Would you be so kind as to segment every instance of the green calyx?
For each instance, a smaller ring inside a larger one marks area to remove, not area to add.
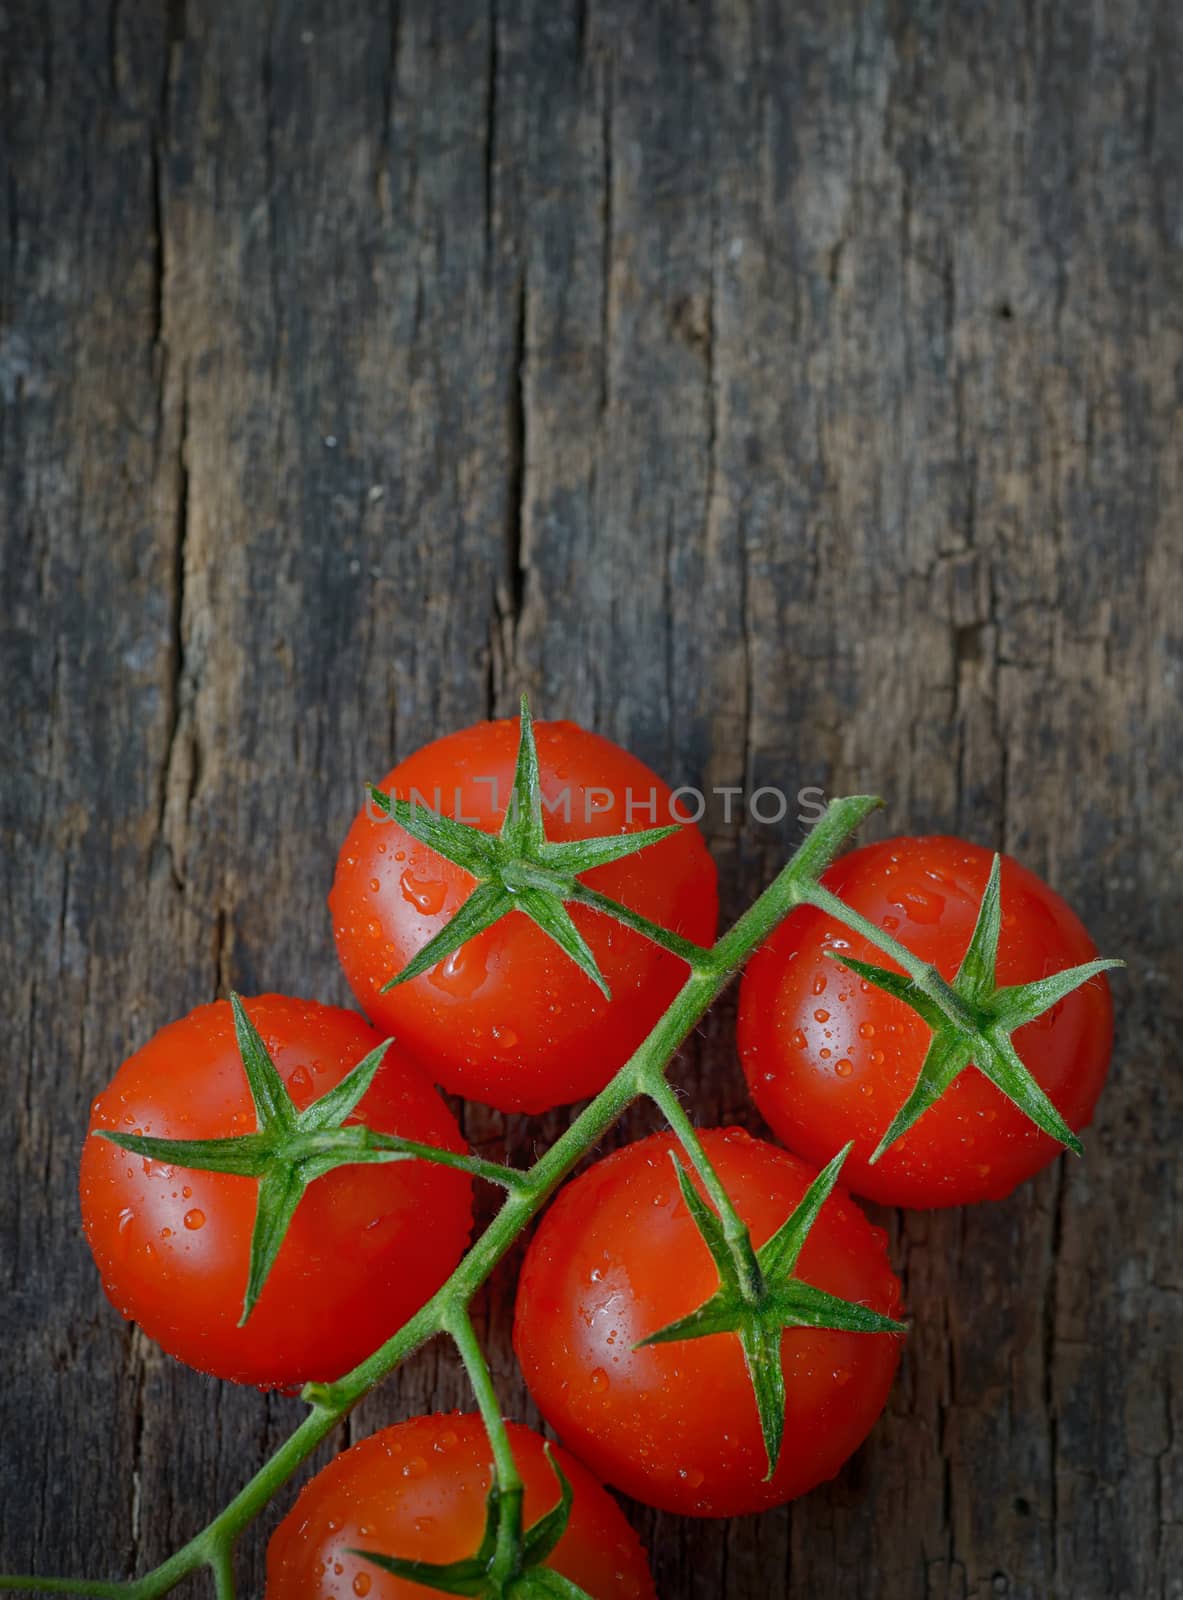
[[[344,1125],[370,1086],[391,1042],[387,1040],[370,1052],[333,1088],[300,1113],[237,993],[230,996],[238,1047],[257,1116],[257,1131],[239,1136],[201,1140],[177,1140],[96,1129],[98,1136],[147,1159],[192,1169],[252,1177],[260,1183],[240,1327],[247,1322],[280,1249],[302,1195],[311,1183],[340,1165],[405,1160],[426,1155],[447,1155],[356,1124]]]
[[[476,887],[453,918],[383,988],[383,993],[418,976],[511,912],[518,911],[534,921],[609,999],[611,995],[593,953],[566,909],[569,903],[582,903],[616,918],[682,956],[701,953],[697,947],[582,884],[579,875],[638,852],[678,831],[677,823],[635,832],[558,842],[546,838],[538,758],[529,708],[525,695],[521,702],[520,737],[511,796],[500,831],[495,836],[414,802],[395,798],[372,786],[369,792],[374,803],[412,836],[476,878]]]
[[[521,1487],[503,1492],[495,1481],[486,1500],[486,1519],[482,1539],[475,1554],[449,1564],[436,1564],[394,1557],[367,1550],[350,1550],[354,1555],[403,1580],[446,1594],[481,1597],[485,1600],[538,1600],[548,1596],[590,1600],[583,1589],[545,1565],[567,1528],[574,1496],[570,1483],[548,1445],[545,1454],[559,1484],[559,1501],[526,1531],[521,1529]]]
[[[972,1064],[1002,1091],[1038,1127],[1079,1156],[1084,1148],[1019,1056],[1010,1037],[1015,1030],[1045,1013],[1071,992],[1106,970],[1124,966],[1120,960],[1098,959],[1022,985],[996,987],[996,961],[1001,925],[1000,880],[1001,856],[995,855],[974,930],[955,979],[948,985],[918,962],[910,974],[897,973],[829,950],[825,953],[864,981],[896,997],[920,1015],[933,1032],[913,1091],[892,1120],[870,1160],[877,1161],[945,1092],[963,1069]],[[846,922],[852,923],[848,908],[843,908]]]
[[[867,1333],[904,1333],[905,1325],[865,1306],[834,1296],[794,1276],[802,1248],[837,1180],[852,1145],[848,1144],[812,1182],[798,1206],[770,1239],[754,1255],[756,1270],[753,1275],[750,1261],[737,1261],[737,1252],[726,1237],[720,1218],[706,1205],[677,1156],[671,1153],[683,1199],[718,1271],[720,1283],[715,1293],[695,1310],[647,1337],[639,1347],[729,1333],[739,1337],[755,1397],[767,1456],[767,1479],[774,1474],[784,1442],[786,1394],[780,1339],[785,1328],[804,1327]]]

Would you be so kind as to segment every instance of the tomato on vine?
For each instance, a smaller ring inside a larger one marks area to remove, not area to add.
[[[489,1592],[480,1582],[481,1561],[472,1558],[483,1546],[492,1473],[489,1440],[478,1415],[423,1415],[373,1434],[335,1458],[305,1487],[268,1547],[266,1600],[414,1600],[442,1587],[440,1567],[453,1569],[453,1586],[442,1591],[480,1596]],[[522,1516],[529,1556],[541,1556],[510,1591],[516,1596],[581,1593],[594,1600],[657,1600],[641,1543],[617,1505],[583,1466],[559,1449],[549,1461],[542,1438],[523,1426],[511,1422],[506,1428],[524,1488]],[[438,1569],[434,1574],[418,1567],[419,1582],[399,1574],[417,1562]],[[570,1495],[563,1524],[546,1522]],[[579,1588],[571,1591],[550,1579],[558,1574]],[[392,1572],[371,1557],[387,1553]],[[529,1537],[535,1529],[542,1530],[532,1548]]]
[[[419,1067],[349,1011],[275,994],[205,1005],[164,1028],[121,1066],[109,1087],[94,1103],[81,1166],[82,1222],[111,1303],[174,1356],[213,1375],[269,1388],[336,1379],[384,1341],[441,1285],[464,1252],[471,1226],[471,1179],[467,1173],[407,1157],[405,1140],[457,1153],[465,1149],[454,1119]]]
[[[503,1109],[536,1112],[595,1093],[605,1085],[669,1004],[687,974],[677,943],[703,944],[714,937],[717,914],[716,871],[697,826],[679,821],[669,788],[639,760],[606,739],[568,722],[532,723],[524,705],[522,718],[478,724],[430,743],[392,769],[355,819],[343,844],[329,901],[340,959],[358,1001],[377,1025],[399,1036],[446,1089]],[[651,941],[630,920],[669,931],[666,949]]]
[[[844,1177],[855,1192],[891,1205],[932,1207],[1003,1197],[1051,1161],[1090,1121],[1110,1063],[1113,1027],[1109,985],[1091,939],[1065,901],[1017,861],[951,837],[918,837],[869,844],[838,859],[821,880],[826,890],[952,984],[964,1018],[978,1030],[971,1041],[955,1016],[933,1004],[868,937],[817,903],[797,909],[750,960],[741,989],[737,1035],[742,1063],[757,1105],[777,1136],[808,1161],[824,1160],[838,1141],[854,1141]]]
[[[649,1505],[684,1514],[725,1517],[762,1510],[795,1497],[834,1474],[865,1437],[883,1408],[899,1360],[899,1284],[887,1261],[884,1236],[835,1185],[841,1155],[820,1175],[785,1152],[733,1128],[702,1133],[702,1147],[751,1236],[759,1284],[745,1295],[733,1279],[721,1225],[670,1155],[678,1149],[670,1134],[658,1134],[605,1157],[562,1192],[543,1219],[521,1270],[513,1338],[527,1386],[547,1421],[596,1475]]]
[[[417,1046],[496,1103],[545,1106],[612,1078],[563,1136],[522,1170],[464,1152],[454,1123],[420,1072],[355,1016],[276,996],[198,1009],[131,1058],[95,1106],[82,1180],[85,1223],[110,1296],[169,1349],[202,1368],[268,1386],[307,1383],[309,1410],[293,1434],[199,1533],[131,1585],[2,1576],[0,1587],[160,1596],[203,1568],[230,1595],[238,1536],[364,1395],[434,1334],[451,1338],[472,1384],[481,1419],[420,1419],[422,1448],[341,1457],[314,1481],[276,1535],[269,1564],[271,1599],[342,1592],[379,1597],[428,1589],[505,1600],[654,1594],[639,1548],[594,1480],[503,1420],[469,1307],[558,1185],[639,1096],[661,1110],[671,1130],[602,1160],[558,1196],[526,1254],[515,1311],[514,1344],[539,1407],[599,1475],[658,1507],[713,1517],[759,1510],[796,1496],[839,1469],[881,1412],[898,1362],[900,1293],[879,1233],[836,1186],[846,1161],[864,1189],[880,1156],[961,1138],[967,1108],[990,1127],[1011,1104],[1039,1131],[1012,1130],[1008,1154],[1045,1138],[1073,1148],[1105,1075],[1111,1022],[1104,970],[1075,917],[1034,877],[953,841],[905,841],[833,859],[877,801],[868,795],[834,800],[789,862],[723,938],[704,948],[715,920],[715,878],[698,834],[678,823],[637,829],[628,813],[631,758],[617,751],[626,813],[618,832],[551,836],[556,781],[591,786],[613,748],[565,724],[549,726],[540,758],[524,702],[508,796],[471,821],[464,806],[492,796],[475,765],[507,764],[513,724],[472,729],[411,759],[408,796],[372,791],[382,840],[356,824],[333,890],[334,910],[357,913],[362,847],[393,856],[404,900],[423,888],[413,864],[437,873],[438,925],[407,940],[408,960],[386,979],[362,961],[353,979],[370,1002],[401,992]],[[667,1078],[670,1059],[722,990],[760,945],[740,1001],[745,1062],[773,1122],[811,1033],[790,1023],[809,985],[817,1059],[859,1098],[801,1093],[811,1126],[789,1133],[826,1164],[821,1170],[737,1130],[698,1133]],[[456,984],[471,948],[482,955],[460,992],[522,1005],[520,1038],[500,1031],[492,1075],[479,1073],[481,1029],[422,995],[422,980]],[[864,1075],[825,1038],[830,1021],[855,1027],[873,1068],[885,1067],[871,996],[910,1063]],[[462,1262],[474,1175],[511,1195]],[[460,778],[454,816],[413,799],[434,771]],[[1060,1077],[1015,1047],[1038,1034],[1056,1038]],[[612,1007],[580,997],[565,1025],[561,979],[606,994],[617,983]],[[916,1198],[932,1192],[931,1159],[902,1168]],[[358,927],[338,923],[344,960],[360,959]],[[965,1176],[964,1148],[938,1189],[947,1201]],[[885,1085],[870,1129],[856,1109],[878,1096]],[[358,1543],[333,1542],[353,1517]],[[619,901],[586,879],[623,886]],[[852,1136],[832,1154],[845,1115]]]

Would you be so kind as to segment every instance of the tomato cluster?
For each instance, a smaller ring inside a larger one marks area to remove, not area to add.
[[[329,900],[342,967],[369,1022],[350,1012],[278,995],[204,1006],[166,1027],[125,1062],[93,1108],[80,1179],[84,1227],[110,1300],[174,1356],[220,1377],[270,1388],[333,1383],[399,1329],[451,1275],[470,1238],[472,1173],[457,1124],[434,1085],[506,1110],[536,1112],[602,1090],[666,1011],[686,976],[675,944],[646,936],[641,920],[701,948],[715,938],[716,872],[697,826],[677,819],[668,788],[633,756],[567,722],[527,727],[516,719],[482,724],[434,742],[392,770],[346,834]],[[966,1061],[881,1156],[877,1146],[932,1061],[928,1004],[865,932],[852,931],[823,901],[796,909],[752,959],[741,986],[737,1046],[756,1104],[787,1150],[733,1128],[702,1134],[693,1178],[673,1134],[658,1134],[597,1161],[552,1203],[528,1250],[517,1294],[513,1343],[533,1399],[573,1455],[548,1459],[538,1436],[513,1425],[508,1432],[524,1487],[522,1528],[539,1522],[563,1485],[564,1524],[539,1561],[582,1593],[624,1599],[655,1594],[640,1545],[600,1479],[657,1508],[727,1517],[780,1504],[835,1474],[884,1408],[899,1358],[900,1285],[888,1262],[885,1236],[835,1183],[839,1169],[851,1191],[891,1205],[941,1206],[1003,1195],[1057,1154],[1047,1115],[1076,1130],[1089,1121],[1108,1067],[1113,1017],[1103,976],[1071,991],[1014,1032],[1018,1066],[1002,1048],[994,1076]],[[488,1439],[477,1416],[418,1417],[354,1445],[307,1486],[270,1544],[270,1599],[419,1594],[424,1584],[357,1551],[439,1565],[471,1558],[498,1498]],[[821,884],[951,984],[1019,1016],[1013,996],[1096,952],[1065,902],[1017,863],[951,838],[874,843],[837,860]],[[1018,1071],[1052,1107],[1037,1127],[1003,1089]],[[524,775],[534,783],[533,814],[512,820]],[[767,1419],[778,1411],[790,1449],[773,1448]],[[416,822],[417,804],[446,821]]]

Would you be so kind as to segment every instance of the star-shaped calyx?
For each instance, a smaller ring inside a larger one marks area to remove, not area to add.
[[[336,1085],[300,1113],[261,1038],[237,994],[230,996],[238,1048],[256,1113],[257,1131],[237,1136],[199,1140],[162,1138],[97,1129],[96,1135],[147,1159],[196,1170],[247,1176],[258,1179],[259,1188],[240,1327],[248,1320],[280,1249],[301,1197],[312,1182],[341,1165],[413,1159],[447,1159],[447,1153],[356,1124],[344,1125],[372,1083],[391,1041],[386,1040],[369,1053]]]
[[[718,1270],[720,1288],[700,1307],[642,1340],[640,1347],[727,1333],[738,1336],[754,1391],[767,1458],[767,1477],[771,1479],[779,1459],[784,1438],[786,1392],[780,1340],[785,1329],[803,1327],[865,1333],[904,1333],[905,1325],[856,1302],[846,1301],[795,1276],[803,1245],[836,1183],[851,1147],[849,1143],[812,1182],[797,1207],[772,1237],[755,1254],[758,1272],[754,1289],[744,1285],[718,1215],[705,1203],[676,1155],[672,1155],[682,1196]]]
[[[406,832],[477,879],[476,886],[454,917],[381,989],[383,993],[418,976],[511,912],[520,912],[536,923],[608,998],[609,990],[593,953],[569,914],[567,904],[573,902],[591,906],[689,958],[698,951],[694,946],[578,881],[583,873],[634,854],[678,831],[677,824],[618,834],[563,841],[549,840],[545,834],[538,758],[529,706],[524,695],[521,702],[520,735],[511,795],[500,830],[494,835],[439,813],[422,804],[391,796],[372,786],[370,792],[374,804],[396,820]]]
[[[922,990],[915,979],[830,950],[825,953],[867,983],[884,990],[914,1009],[933,1031],[914,1089],[890,1123],[870,1160],[877,1161],[943,1094],[964,1069],[971,1064],[999,1088],[1038,1127],[1078,1155],[1084,1151],[1080,1141],[1032,1075],[1013,1045],[1011,1033],[1042,1015],[1077,988],[1104,971],[1125,965],[1120,960],[1098,959],[1025,984],[996,987],[996,963],[1001,924],[1000,882],[1001,858],[996,853],[968,947],[952,984],[938,988],[941,1000]]]
[[[486,1519],[482,1539],[475,1554],[446,1565],[394,1557],[367,1550],[352,1550],[348,1553],[365,1560],[384,1571],[410,1582],[438,1592],[494,1600],[590,1600],[585,1591],[561,1574],[545,1565],[568,1527],[574,1491],[548,1444],[545,1454],[559,1484],[560,1500],[527,1530],[520,1530],[520,1492],[517,1500],[502,1495],[495,1482],[486,1499]],[[502,1522],[505,1517],[513,1519],[508,1542],[503,1536]],[[499,1571],[507,1544],[511,1555],[504,1573]]]

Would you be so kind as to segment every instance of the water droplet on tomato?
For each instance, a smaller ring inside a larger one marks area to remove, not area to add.
[[[135,1213],[130,1207],[122,1209],[117,1220],[117,1227],[120,1234],[124,1233],[134,1220]]]
[[[859,1025],[858,1032],[860,1037],[864,1039],[870,1039],[874,1037],[875,1032],[874,1025],[868,1021],[864,1021]]]
[[[406,1462],[402,1469],[403,1477],[416,1478],[423,1476],[427,1470],[427,1462],[422,1456],[416,1455]]]
[[[804,1031],[799,1028],[792,1033],[791,1041],[794,1046],[799,1049],[805,1049],[808,1042]]]
[[[812,991],[815,996],[819,996],[825,991],[827,984],[827,980],[824,974],[819,973],[814,978],[812,987]]]
[[[300,1091],[310,1090],[312,1086],[311,1077],[307,1067],[302,1064],[293,1070],[288,1080],[288,1088]]]
[[[609,1382],[608,1376],[603,1368],[597,1367],[592,1372],[590,1376],[590,1381],[592,1389],[597,1392],[602,1392],[607,1389]]]
[[[400,887],[404,898],[424,915],[434,915],[440,911],[446,898],[446,883],[437,879],[421,879],[416,877],[409,866],[404,871],[400,879]]]
[[[848,1058],[843,1058],[836,1062],[834,1070],[837,1075],[844,1078],[851,1076],[853,1069],[852,1063]]]
[[[485,953],[473,944],[467,944],[453,952],[430,972],[430,980],[437,988],[463,999],[471,997],[486,981],[488,974]]]
[[[891,915],[887,915],[882,918],[881,924],[886,931],[893,931],[899,928],[899,919]]]
[[[381,887],[380,880],[376,877],[374,877],[369,880],[369,885],[371,892],[377,893]]]
[[[501,1025],[494,1025],[491,1029],[491,1035],[494,1041],[503,1048],[511,1050],[518,1041],[518,1036],[512,1028]]]
[[[932,891],[917,889],[907,890],[903,897],[903,908],[908,919],[919,924],[928,925],[935,924],[940,918],[946,906],[945,897]]]
[[[814,1011],[814,1017],[816,1021],[823,1024],[830,1019],[830,1012],[820,1008]]]
[[[186,1212],[183,1220],[185,1228],[191,1231],[200,1230],[204,1225],[206,1220],[204,1212],[196,1207]]]
[[[166,1240],[172,1237],[173,1230],[169,1227],[165,1227],[160,1230],[160,1236],[162,1240]]]
[[[356,1596],[363,1597],[369,1594],[372,1584],[369,1574],[359,1571],[352,1580],[352,1589]]]

